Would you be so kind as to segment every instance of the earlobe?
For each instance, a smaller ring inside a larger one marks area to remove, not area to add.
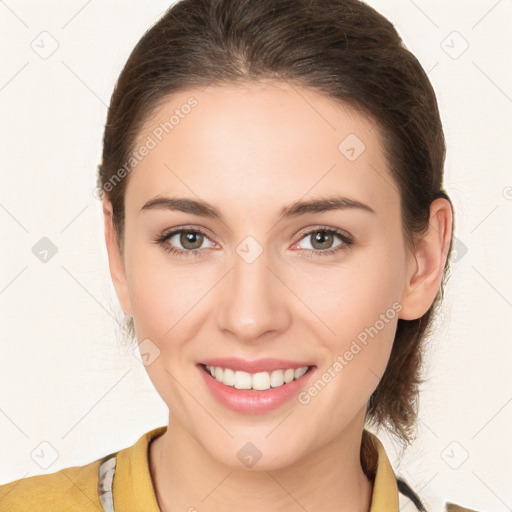
[[[102,209],[104,217],[105,240],[107,249],[110,272],[115,290],[122,309],[126,315],[132,316],[132,311],[128,286],[126,275],[125,263],[122,257],[121,250],[118,243],[115,230],[112,204],[105,196],[102,200]]]
[[[410,263],[407,270],[407,277],[402,297],[402,307],[399,318],[406,320],[412,320],[422,317],[428,310],[434,301],[440,286],[449,249],[452,235],[452,227],[453,223],[451,203],[442,197],[432,202],[430,209],[430,218],[428,230],[422,238],[417,243],[413,254],[411,254]]]

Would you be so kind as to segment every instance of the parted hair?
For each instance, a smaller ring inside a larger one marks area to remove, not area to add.
[[[155,110],[175,93],[192,88],[269,80],[283,81],[307,88],[348,105],[371,118],[380,134],[391,178],[400,194],[402,230],[407,246],[412,249],[428,227],[431,202],[441,196],[451,202],[443,187],[445,141],[435,93],[426,73],[416,58],[406,47],[391,22],[365,3],[355,0],[181,0],[172,5],[142,37],[131,53],[115,85],[104,131],[102,160],[98,169],[97,184],[99,191],[111,201],[117,240],[122,254],[124,234],[124,197],[129,174],[113,187],[105,187],[129,160],[143,125]],[[441,284],[433,304],[423,316],[414,320],[399,320],[387,368],[368,402],[367,423],[378,427],[384,426],[405,445],[413,440],[415,431],[419,387],[423,381],[422,364],[426,340],[432,332],[432,324],[440,305],[449,271],[451,241]],[[124,327],[134,341],[133,319],[128,317]],[[373,467],[372,461],[365,461],[367,468]]]

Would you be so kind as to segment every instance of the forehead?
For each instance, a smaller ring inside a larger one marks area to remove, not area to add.
[[[283,82],[269,82],[209,87],[182,91],[168,98],[145,122],[134,150],[140,152],[146,146],[145,156],[139,159],[130,174],[125,201],[139,210],[147,200],[159,195],[185,195],[242,208],[258,203],[262,207],[279,206],[309,195],[324,195],[335,192],[370,203],[376,211],[399,201],[397,189],[389,173],[378,128],[373,120],[350,106],[308,89]]]

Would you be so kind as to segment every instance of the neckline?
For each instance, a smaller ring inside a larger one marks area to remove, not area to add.
[[[113,482],[113,498],[116,509],[143,509],[149,512],[161,512],[156,496],[149,465],[149,451],[151,443],[166,432],[168,427],[164,425],[153,429],[142,435],[135,444],[119,452],[117,458],[116,470]],[[375,475],[373,481],[372,499],[369,512],[398,512],[398,488],[395,475],[384,448],[377,436],[365,428],[362,435],[366,436],[367,446],[372,446],[376,453]]]

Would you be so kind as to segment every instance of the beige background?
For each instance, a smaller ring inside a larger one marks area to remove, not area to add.
[[[99,202],[93,195],[96,167],[100,159],[102,131],[112,87],[132,47],[170,3],[162,1],[100,1],[33,2],[8,0],[0,3],[0,132],[1,155],[0,178],[0,483],[83,464],[129,445],[147,430],[167,423],[167,411],[137,358],[122,347],[114,320],[121,317],[108,272]],[[442,502],[447,499],[482,510],[500,512],[512,509],[510,425],[512,421],[511,355],[512,279],[511,266],[512,174],[511,170],[512,94],[511,50],[512,4],[509,0],[452,1],[373,0],[368,2],[393,22],[406,43],[427,70],[438,96],[447,142],[446,187],[456,207],[457,260],[446,293],[444,309],[427,358],[428,381],[423,388],[417,441],[399,458],[392,440],[383,432],[377,433],[387,447],[397,473],[403,475],[433,510],[440,510]],[[58,251],[43,264],[32,252],[43,236],[48,238]],[[45,468],[32,460],[33,453],[44,453]]]

